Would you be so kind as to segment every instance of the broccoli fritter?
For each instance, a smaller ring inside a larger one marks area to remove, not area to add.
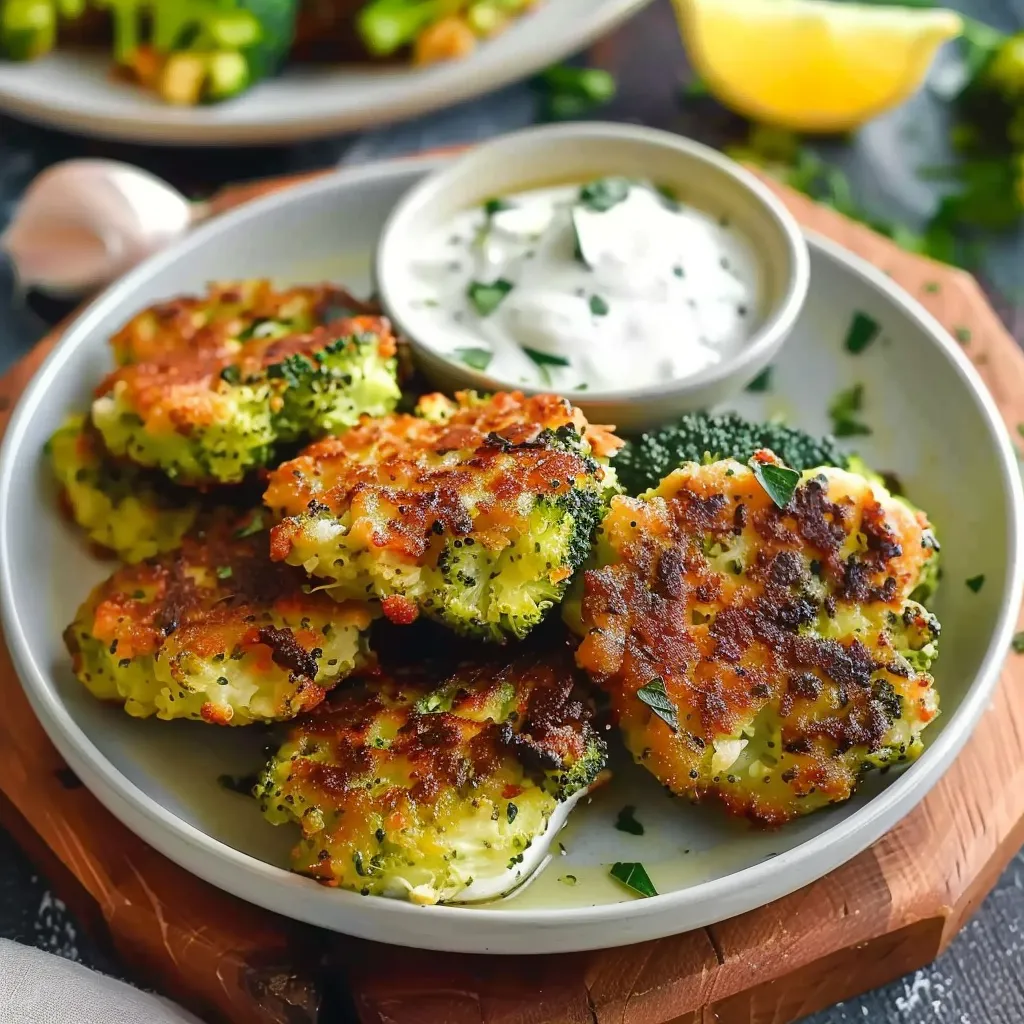
[[[184,535],[193,527],[203,505],[196,495],[170,486],[160,475],[128,463],[112,460],[105,453],[100,440],[83,415],[73,415],[53,434],[48,446],[50,463],[61,489],[62,501],[74,522],[82,528],[91,542],[127,562],[134,563],[178,547]]]
[[[183,354],[237,352],[250,340],[269,339],[307,332],[347,315],[373,311],[343,290],[331,285],[301,286],[277,291],[265,278],[239,281],[212,283],[204,296],[184,296],[156,304],[137,314],[110,339],[116,360],[121,365],[152,362]]]
[[[339,604],[321,595],[303,593],[301,572],[268,562],[266,532],[258,532],[259,519],[251,519],[196,537],[185,537],[180,551],[121,569],[94,590],[64,634],[76,675],[96,698],[122,703],[127,713],[136,717],[187,718],[222,725],[246,725],[254,722],[286,720],[319,704],[329,690],[369,658],[364,635],[374,615],[367,604]]]
[[[830,437],[818,438],[778,422],[751,422],[734,413],[695,412],[685,415],[677,421],[627,443],[616,459],[616,471],[626,494],[637,495],[656,486],[663,478],[686,462],[711,462],[725,457],[746,461],[759,449],[770,449],[788,466],[801,471],[821,466],[847,467],[847,457]]]
[[[121,368],[102,382],[92,407],[92,419],[110,453],[144,466],[157,467],[178,483],[199,486],[237,482],[271,462],[278,445],[343,430],[356,422],[361,414],[381,415],[393,408],[400,394],[395,376],[395,342],[386,319],[361,316],[283,339],[253,339],[235,354],[187,354]]]
[[[500,393],[486,400],[464,392],[453,402],[437,394],[424,398],[420,416],[400,415],[365,420],[342,436],[319,442],[272,473],[264,501],[283,520],[272,531],[271,557],[293,564],[326,581],[326,589],[339,599],[380,599],[386,617],[406,624],[423,613],[464,634],[491,641],[524,637],[562,597],[568,581],[586,556],[604,505],[608,474],[595,457],[612,453],[620,442],[606,430],[587,425],[580,412],[552,394],[527,398],[519,393]]]
[[[303,836],[291,858],[293,869],[330,885],[427,904],[495,898],[513,888],[537,867],[572,804],[594,782],[605,763],[605,747],[590,725],[590,709],[577,693],[571,657],[565,652],[521,655],[511,662],[478,660],[449,675],[421,667],[371,677],[338,690],[327,702],[295,723],[287,741],[269,763],[254,791],[271,823],[299,823]]]
[[[615,497],[598,541],[597,568],[584,572],[579,617],[565,616],[582,638],[576,660],[609,695],[630,752],[672,792],[695,800],[714,795],[732,812],[771,826],[850,797],[864,769],[908,761],[920,754],[922,729],[938,714],[938,699],[928,670],[937,653],[938,621],[909,597],[935,555],[927,518],[862,476],[832,467],[805,472],[785,507],[779,509],[748,465],[725,459],[709,465],[686,464],[642,498]],[[778,462],[769,451],[754,456],[764,465]]]

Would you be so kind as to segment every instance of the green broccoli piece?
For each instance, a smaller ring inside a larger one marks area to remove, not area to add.
[[[708,462],[730,457],[746,462],[758,449],[769,448],[787,465],[800,471],[820,466],[847,467],[849,459],[831,437],[816,438],[801,430],[775,422],[752,423],[735,413],[698,412],[685,415],[679,420],[628,443],[615,459],[616,474],[627,494],[638,495],[654,487],[666,476],[685,462]]]

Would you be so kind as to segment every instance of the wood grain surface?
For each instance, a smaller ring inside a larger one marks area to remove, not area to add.
[[[1024,840],[1024,658],[1010,657],[995,700],[962,755],[917,810],[866,852],[824,879],[759,910],[685,935],[617,949],[544,958],[472,957],[393,949],[308,930],[223,894],[171,864],[120,825],[70,774],[38,725],[21,691],[5,651],[0,648],[0,821],[16,835],[87,927],[105,936],[132,974],[208,1018],[233,1024],[313,1024],[329,987],[343,980],[362,1024],[783,1024],[923,966],[939,953],[981,901]],[[1024,359],[971,276],[903,251],[871,231],[778,186],[773,186],[802,223],[872,261],[950,327],[970,330],[967,351],[995,397],[1011,431],[1024,419]],[[0,382],[0,431],[12,405],[55,338],[57,331]],[[285,183],[271,182],[216,198],[218,210]]]

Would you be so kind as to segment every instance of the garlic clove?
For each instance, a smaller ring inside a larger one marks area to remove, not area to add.
[[[185,233],[196,218],[192,205],[177,190],[144,170],[113,161],[85,159],[62,162],[46,170],[30,185],[0,243],[10,257],[22,285],[59,293],[74,294],[102,287]]]

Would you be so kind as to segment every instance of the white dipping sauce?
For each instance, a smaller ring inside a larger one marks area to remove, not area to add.
[[[606,391],[639,388],[696,374],[739,349],[758,325],[758,286],[755,255],[748,241],[722,221],[669,198],[646,184],[608,177],[583,186],[567,185],[514,194],[459,214],[422,241],[408,263],[406,291],[421,328],[416,335],[437,352],[506,382],[565,391]]]

